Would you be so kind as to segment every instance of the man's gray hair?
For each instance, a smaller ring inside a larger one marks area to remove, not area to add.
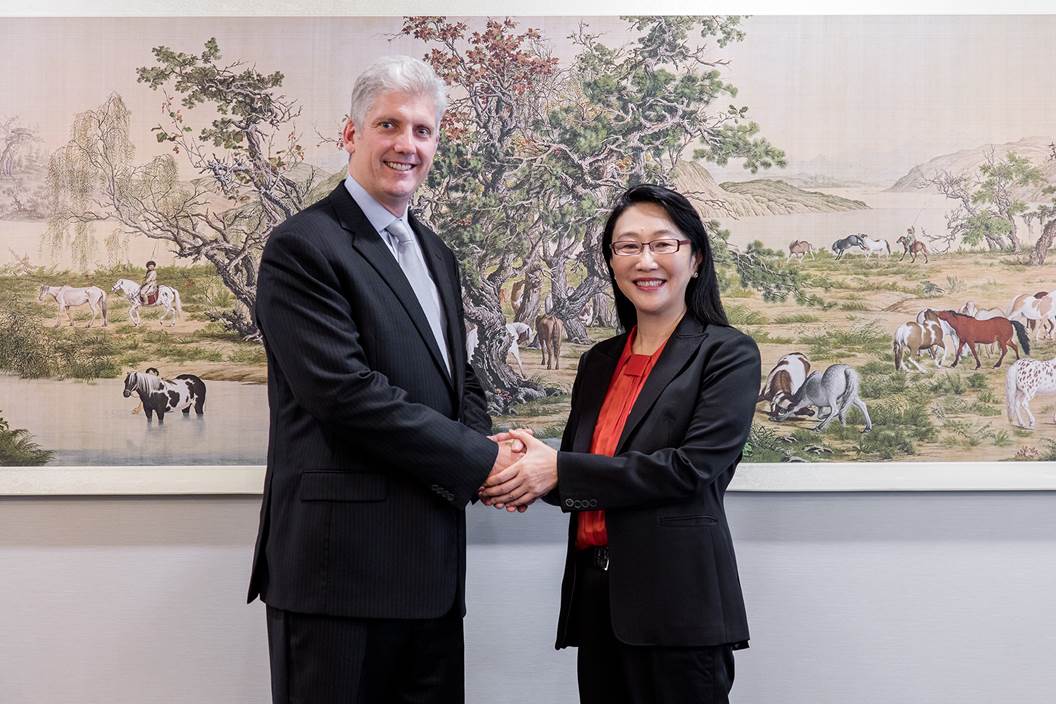
[[[357,128],[363,128],[367,114],[378,97],[385,92],[396,91],[428,97],[434,101],[436,112],[436,123],[439,124],[447,105],[447,86],[437,75],[432,67],[420,60],[408,56],[397,55],[381,57],[371,64],[358,76],[353,86],[349,116]]]

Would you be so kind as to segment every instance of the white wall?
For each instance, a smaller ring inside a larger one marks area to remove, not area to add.
[[[736,704],[1048,703],[1056,690],[1056,493],[888,494],[735,494],[728,497],[753,635],[752,648],[737,655]],[[261,606],[243,604],[259,498],[0,499],[0,701],[4,704],[248,704],[269,701],[265,629]],[[468,702],[572,704],[575,700],[574,652],[552,650],[565,519],[549,508],[514,517],[474,507],[470,515],[470,614],[466,623]]]

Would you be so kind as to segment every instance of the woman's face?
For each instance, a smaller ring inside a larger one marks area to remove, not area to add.
[[[682,243],[677,251],[665,254],[655,254],[646,245],[638,255],[620,255],[610,251],[609,258],[618,288],[634,305],[638,316],[657,317],[679,316],[685,311],[685,292],[692,276],[700,264],[701,254],[692,252],[690,243]],[[652,203],[639,203],[629,207],[620,215],[615,224],[612,241],[614,246],[627,242],[643,244],[660,240],[679,240],[685,242],[686,236],[679,230],[660,205]]]

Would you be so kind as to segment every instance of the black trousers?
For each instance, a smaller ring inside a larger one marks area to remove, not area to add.
[[[734,677],[734,659],[732,645],[688,647],[635,646],[622,643],[614,635],[611,622],[608,573],[597,568],[586,551],[577,558],[576,584],[571,607],[572,613],[570,625],[572,642],[579,642],[577,662],[580,704],[728,704]]]
[[[346,618],[298,613],[267,607],[267,616],[273,704],[464,704],[464,652],[463,619],[457,609],[438,619],[411,620]]]

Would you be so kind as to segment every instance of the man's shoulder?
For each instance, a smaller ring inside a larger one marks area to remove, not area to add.
[[[339,229],[340,225],[333,208],[329,201],[329,196],[292,215],[274,228],[269,237],[269,241],[278,238],[300,238],[313,239],[330,232],[335,228]]]

